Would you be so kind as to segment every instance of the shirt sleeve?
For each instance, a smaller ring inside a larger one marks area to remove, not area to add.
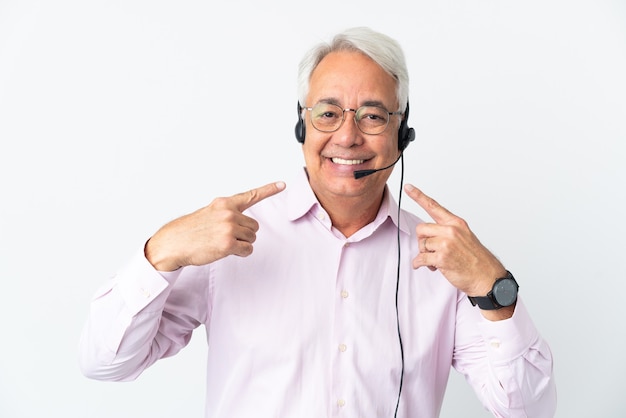
[[[457,334],[453,362],[455,369],[465,375],[466,379],[472,386],[486,408],[498,417],[553,417],[556,409],[556,390],[554,381],[552,353],[547,343],[540,335],[530,317],[522,300],[518,299],[513,317],[500,321],[489,321],[482,316],[479,310],[472,306],[464,295],[458,302]]]
[[[186,299],[186,294],[196,292],[196,297],[189,297],[192,302],[198,299],[197,293],[203,293],[202,284],[205,280],[189,280],[197,277],[201,279],[197,274],[191,274],[185,268],[172,272],[157,272],[147,260],[142,250],[122,269],[102,287],[97,291],[91,302],[89,314],[81,335],[79,346],[79,365],[84,375],[97,380],[122,381],[135,379],[148,367],[161,358],[170,356],[176,353],[188,343],[194,329],[200,325],[200,320],[203,315],[197,304],[184,304],[179,302]]]

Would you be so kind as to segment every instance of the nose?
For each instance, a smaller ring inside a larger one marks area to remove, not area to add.
[[[363,136],[356,123],[356,109],[344,109],[344,121],[338,130],[333,133],[333,139],[337,144],[347,148],[356,145],[362,145],[364,140]]]

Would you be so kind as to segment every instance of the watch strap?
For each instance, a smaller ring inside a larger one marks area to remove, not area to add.
[[[493,296],[492,292],[488,292],[490,293],[486,296],[467,296],[473,306],[478,305],[480,309],[485,310],[495,310],[501,308],[501,305],[498,304]]]

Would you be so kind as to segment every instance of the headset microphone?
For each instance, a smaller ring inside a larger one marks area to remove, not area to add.
[[[353,172],[354,178],[357,179],[370,175],[376,172],[388,169],[392,167],[399,161],[403,154],[402,151],[399,156],[393,163],[388,166],[381,168],[377,169],[357,170]]]

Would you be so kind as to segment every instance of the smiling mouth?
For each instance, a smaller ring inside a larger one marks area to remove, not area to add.
[[[332,160],[331,161],[336,164],[347,165],[356,165],[361,164],[366,160],[347,160],[335,157],[330,159]]]

